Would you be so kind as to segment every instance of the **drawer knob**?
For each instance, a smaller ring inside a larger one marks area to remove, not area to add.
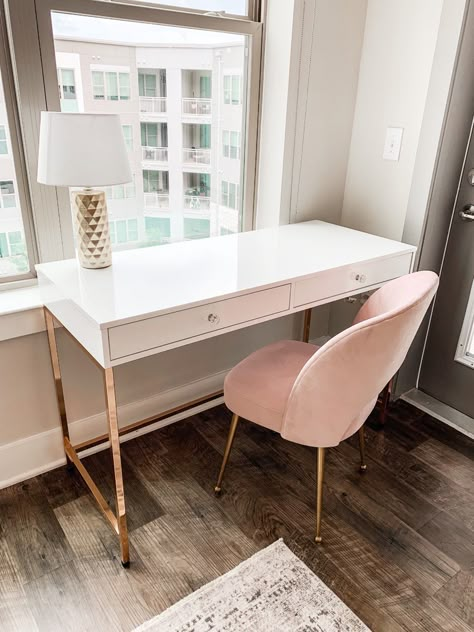
[[[217,324],[218,323],[220,319],[218,315],[211,313],[208,315],[208,319],[209,323],[213,324]]]
[[[359,283],[364,283],[366,280],[366,275],[357,273],[355,277],[355,280],[361,282]]]

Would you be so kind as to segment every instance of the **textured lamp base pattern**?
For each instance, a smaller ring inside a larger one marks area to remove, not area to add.
[[[112,254],[105,192],[94,190],[80,192],[75,194],[76,215],[78,228],[78,257],[82,267],[93,269],[109,267],[112,263]]]

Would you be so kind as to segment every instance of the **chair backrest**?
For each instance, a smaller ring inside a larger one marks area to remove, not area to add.
[[[404,276],[387,283],[373,294],[360,310],[352,326],[330,340],[311,357],[300,372],[289,397],[281,431],[282,437],[302,444],[323,447],[333,446],[357,431],[365,421],[377,399],[378,395],[401,366],[438,286],[438,276],[432,272],[423,271]]]

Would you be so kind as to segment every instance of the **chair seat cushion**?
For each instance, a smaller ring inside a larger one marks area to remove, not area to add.
[[[273,430],[280,432],[286,406],[290,392],[297,377],[302,368],[319,347],[308,343],[287,340],[273,343],[253,353],[243,360],[228,373],[224,383],[224,396],[227,407],[236,414],[246,419]]]

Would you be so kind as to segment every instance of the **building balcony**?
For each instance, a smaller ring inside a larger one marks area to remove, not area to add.
[[[168,147],[142,147],[142,161],[153,162],[164,163],[168,162]]]
[[[169,209],[169,194],[165,193],[149,192],[150,193],[144,192],[144,206],[146,211],[165,211]]]
[[[212,113],[212,103],[211,99],[207,98],[182,98],[182,111],[183,115],[188,116],[197,116],[210,117]]]
[[[197,195],[184,195],[184,207],[188,215],[190,211],[197,211],[195,212],[209,211],[211,207],[211,198],[209,197]]]
[[[210,165],[211,161],[211,150],[208,148],[183,148],[183,163],[191,165]]]
[[[149,97],[139,96],[139,110],[141,114],[145,114],[159,116],[165,115],[167,112],[167,97]]]

